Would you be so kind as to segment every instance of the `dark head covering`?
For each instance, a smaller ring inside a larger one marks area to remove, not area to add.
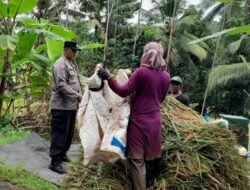
[[[71,48],[73,50],[77,51],[81,51],[81,49],[79,47],[78,43],[73,41],[65,41],[64,44],[64,48]]]

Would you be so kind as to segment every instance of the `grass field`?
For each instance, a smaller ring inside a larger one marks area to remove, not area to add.
[[[28,131],[20,130],[16,130],[11,126],[7,126],[5,127],[1,127],[0,130],[0,146],[2,145],[9,144],[13,143],[26,137],[31,133]]]

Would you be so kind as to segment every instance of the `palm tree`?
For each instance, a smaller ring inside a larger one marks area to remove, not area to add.
[[[163,0],[159,1],[153,0],[155,1],[151,1],[156,5],[153,8],[153,10],[158,10],[159,14],[160,12],[160,17],[165,24],[165,28],[167,29],[169,38],[168,43],[168,45],[166,59],[167,64],[170,63],[171,59],[171,45],[173,37],[174,25],[174,23],[176,19],[177,14],[182,12],[183,11],[184,1],[182,0],[169,0],[171,1]],[[168,20],[165,19],[167,18]]]
[[[110,17],[110,21],[109,25],[114,26],[115,26],[115,22],[118,25],[122,25],[126,24],[126,19],[131,18],[132,18],[134,13],[139,7],[139,3],[135,0],[102,0],[104,1],[96,0],[91,1],[87,0],[80,0],[80,11],[86,14],[88,18],[88,22],[93,26],[94,26],[95,32],[97,35],[98,31],[104,30],[105,31],[107,21],[108,11],[108,5],[113,5],[113,8]]]
[[[235,63],[227,65],[220,65],[216,67],[210,72],[208,86],[208,90],[210,91],[217,87],[227,85],[229,82],[245,78],[250,74],[250,68],[249,64],[244,56],[240,55],[239,57],[243,61],[239,63]],[[238,16],[237,14],[238,17],[240,13],[244,15],[242,16],[246,18],[246,22],[248,23],[250,2],[249,0],[245,0],[245,1],[240,0],[238,1],[234,1],[230,4],[218,3],[215,7],[215,9],[208,14],[210,18],[213,17],[220,12],[222,8],[226,9],[230,9],[229,8],[233,11],[230,16],[234,17],[237,12]],[[238,39],[234,40],[228,44],[226,44],[227,46],[227,51],[231,54],[235,55],[242,45],[242,43],[246,37],[247,36],[241,34]],[[241,5],[245,5],[245,6],[246,13],[242,12],[238,11]],[[246,51],[249,51],[245,49],[247,48],[247,47],[242,48]],[[237,33],[242,33],[244,29]],[[228,41],[231,38],[227,38]],[[229,10],[224,10],[227,11]]]
[[[126,32],[128,27],[125,19],[132,18],[134,13],[139,7],[139,3],[135,0],[106,0],[102,1],[96,0],[92,1],[84,0],[80,1],[81,5],[80,10],[88,15],[88,22],[89,26],[94,28],[95,34],[98,41],[104,41],[105,44],[104,49],[104,61],[106,60],[108,53],[108,39],[112,37],[116,40],[117,33],[122,33]],[[109,30],[109,28],[115,28],[115,30]]]
[[[224,17],[226,25],[230,25],[230,19],[233,17],[237,17],[242,14],[244,14],[244,12],[242,12],[242,8],[247,0],[236,0],[234,1],[228,0],[228,2],[226,1],[220,2],[212,1],[208,4],[201,4],[201,7],[204,12],[203,16],[203,20],[211,22],[212,21],[217,17],[215,16]],[[208,7],[206,6],[209,5]]]
[[[175,57],[179,57],[178,54],[180,55],[184,52],[190,55],[188,60],[192,61],[191,55],[197,57],[202,62],[207,56],[209,48],[205,43],[200,43],[195,45],[188,45],[189,42],[195,39],[199,39],[191,32],[188,32],[190,27],[197,27],[195,26],[197,23],[201,23],[201,13],[191,6],[183,12],[184,8],[185,2],[181,0],[177,1],[178,0],[167,1],[161,0],[163,1],[154,1],[154,6],[151,10],[147,11],[143,10],[143,15],[145,20],[150,23],[154,22],[163,24],[162,31],[164,35],[161,39],[162,43],[166,49],[166,61],[170,64],[174,63],[170,59],[171,50]],[[184,15],[179,18],[176,16],[182,14]],[[178,59],[174,59],[177,61],[178,61]]]
[[[229,84],[230,82],[239,80],[244,79],[249,79],[250,77],[250,63],[246,61],[245,57],[244,56],[240,56],[242,62],[238,63],[235,63],[227,65],[220,65],[215,68],[210,72],[209,77],[208,86],[208,90],[210,91],[218,87],[223,87]]]
[[[228,85],[231,81],[235,81],[241,78],[245,78],[246,76],[250,74],[249,69],[249,65],[246,60],[244,56],[239,56],[243,62],[235,64],[223,65],[219,64],[216,68],[214,66],[218,65],[218,60],[216,56],[219,48],[216,48],[214,59],[211,71],[209,77],[207,87],[205,92],[203,104],[202,109],[202,113],[203,113],[206,101],[207,95],[210,91],[220,86],[224,86]],[[203,18],[205,20],[210,21],[217,15],[221,15],[223,19],[221,19],[223,27],[229,27],[236,26],[240,24],[241,18],[245,17],[247,22],[246,14],[241,11],[244,4],[245,3],[246,8],[248,3],[249,2],[240,0],[238,1],[234,1],[231,3],[220,3],[214,4],[210,10]],[[239,35],[239,38],[235,40],[235,37],[228,37],[227,40],[232,42],[228,44],[222,42],[221,45],[226,51],[221,51],[227,54],[235,54],[240,48],[245,37],[245,35]],[[235,29],[228,29],[217,33],[220,38],[219,38],[218,42],[220,42],[221,36],[224,32],[227,33],[227,31],[233,30]],[[227,58],[224,62],[226,61],[231,62],[231,60]],[[217,47],[219,47],[219,43],[217,43]],[[241,33],[236,31],[235,33]],[[223,12],[223,15],[220,14]],[[212,36],[216,34],[210,35]]]

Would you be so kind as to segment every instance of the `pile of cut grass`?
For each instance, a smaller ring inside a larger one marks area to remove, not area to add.
[[[128,190],[132,189],[132,186],[128,171],[127,163],[123,161],[119,161],[113,164],[106,163],[102,164],[101,163],[97,164],[91,164],[87,166],[83,166],[82,161],[78,161],[73,163],[69,165],[69,170],[65,179],[62,185],[67,189],[80,189],[97,190],[95,189],[102,190]]]
[[[162,165],[163,170],[160,177],[157,187],[161,187],[163,189],[183,189],[188,190],[203,189],[234,190],[243,190],[250,189],[247,176],[247,170],[246,166],[247,162],[240,157],[237,150],[234,147],[236,143],[235,141],[235,137],[231,131],[225,128],[206,126],[202,121],[202,117],[192,111],[189,112],[187,108],[172,97],[168,97],[162,107],[162,113],[164,120],[163,156]],[[181,120],[180,115],[186,115]]]
[[[200,115],[171,97],[167,97],[163,104],[161,111],[164,123],[163,134],[163,149],[161,173],[157,181],[150,189],[173,190],[246,190],[250,188],[248,183],[246,161],[241,159],[237,151],[234,147],[235,143],[235,138],[231,131],[225,128],[206,126],[204,119]],[[131,182],[126,162],[119,162],[112,164],[104,164],[101,173],[99,165],[91,165],[86,167],[80,162],[71,166],[71,170],[65,182],[67,188],[85,189],[94,189],[107,190],[105,189],[118,190],[122,189],[127,190],[132,189]]]

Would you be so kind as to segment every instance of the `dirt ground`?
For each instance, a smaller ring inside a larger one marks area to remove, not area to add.
[[[25,189],[11,184],[7,182],[1,181],[0,182],[0,190],[25,190]]]

